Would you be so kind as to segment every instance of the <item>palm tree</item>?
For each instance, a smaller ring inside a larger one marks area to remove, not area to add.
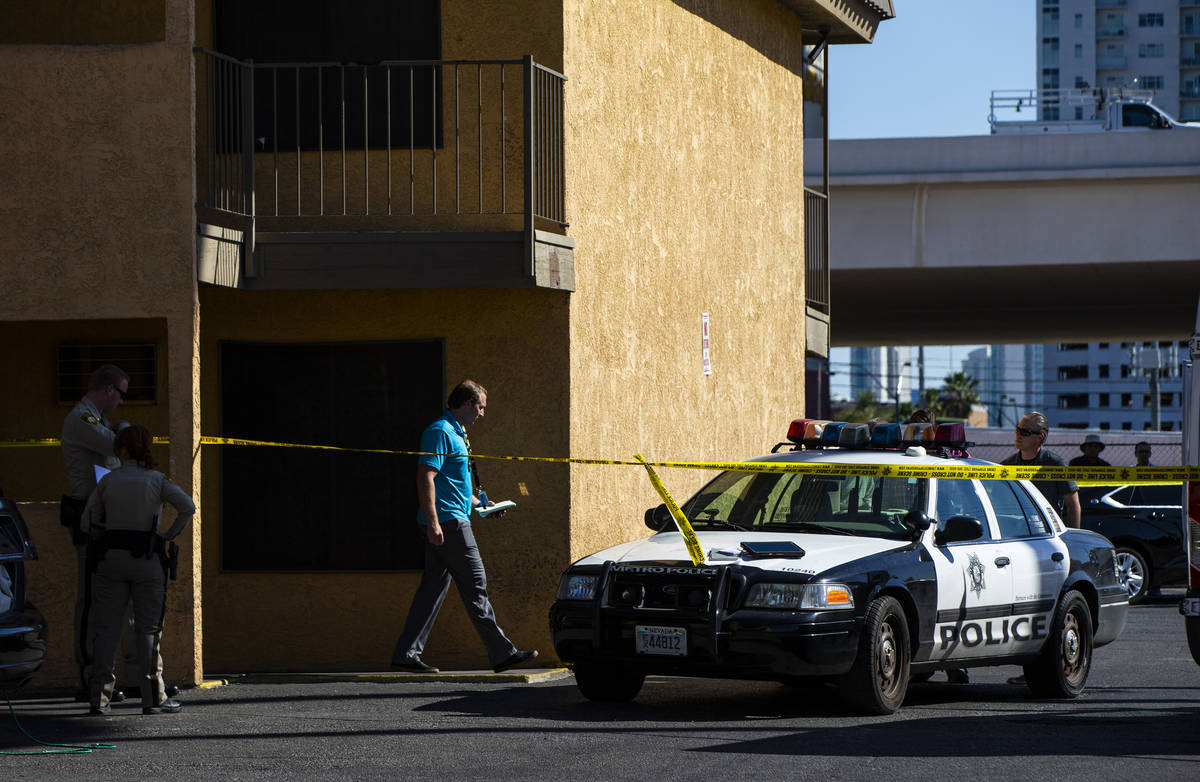
[[[956,371],[944,377],[943,384],[938,393],[938,401],[941,414],[946,417],[964,419],[968,417],[972,406],[980,401],[977,389],[979,381],[963,371]]]

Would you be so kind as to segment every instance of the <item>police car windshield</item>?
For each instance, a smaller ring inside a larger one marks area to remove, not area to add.
[[[911,509],[926,509],[927,480],[912,478],[750,473],[731,472],[721,473],[681,508],[695,528],[727,528],[732,525],[748,529],[771,531],[867,536],[906,539],[910,533],[903,523],[904,516]]]

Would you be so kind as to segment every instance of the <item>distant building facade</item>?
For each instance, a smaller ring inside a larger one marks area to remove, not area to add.
[[[1056,428],[1136,431],[1180,431],[1182,415],[1182,382],[1180,363],[1186,351],[1186,342],[1144,342],[1060,343],[1045,346],[1043,376],[1045,398],[1044,410],[1051,425]],[[1153,425],[1157,414],[1160,426]]]
[[[1014,425],[1026,411],[1045,407],[1043,399],[1043,344],[1022,345],[987,345],[969,353],[963,364],[963,371],[980,382],[977,389],[981,403],[988,411],[988,423],[992,426]]]
[[[1154,104],[1183,121],[1200,120],[1200,2],[1184,0],[1038,0],[1037,49],[1038,85],[1042,90],[1121,86],[1155,90]],[[1041,107],[1042,119],[1086,119],[1084,106],[1064,103]]]

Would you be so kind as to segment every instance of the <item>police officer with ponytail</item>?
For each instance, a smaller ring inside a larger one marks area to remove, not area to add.
[[[165,610],[167,567],[164,545],[184,530],[196,511],[192,499],[153,467],[157,466],[150,453],[151,436],[143,426],[128,426],[117,433],[113,448],[122,465],[102,478],[88,500],[80,522],[81,530],[89,537],[88,564],[91,571],[91,599],[88,630],[92,659],[90,687],[90,714],[107,714],[115,680],[113,669],[127,605],[132,599],[140,691],[144,715],[180,712],[182,704],[167,697],[156,652]],[[164,502],[176,508],[177,517],[164,532],[158,528]]]

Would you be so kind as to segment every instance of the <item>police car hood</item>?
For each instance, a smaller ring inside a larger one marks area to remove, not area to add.
[[[705,556],[705,563],[711,565],[745,564],[767,570],[789,569],[817,574],[846,562],[911,545],[909,541],[871,537],[859,537],[830,534],[773,533],[730,531],[699,531],[697,536]],[[634,563],[691,562],[681,534],[674,530],[657,534],[648,539],[621,544],[595,553],[578,561],[576,565],[600,565],[609,560],[619,563]],[[742,542],[780,542],[791,541],[805,551],[803,557],[750,557],[741,549]]]

